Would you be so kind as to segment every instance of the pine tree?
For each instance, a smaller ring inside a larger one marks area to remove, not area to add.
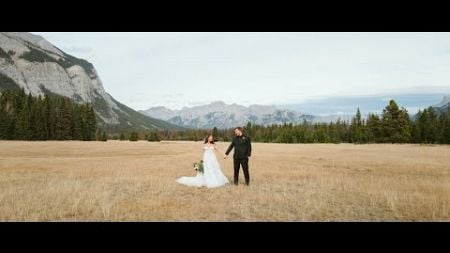
[[[247,133],[245,134],[251,138],[255,137],[253,135],[253,131],[251,122],[248,122],[246,126],[244,128],[244,132]]]
[[[296,138],[298,143],[306,143],[307,141],[307,137],[306,133],[307,131],[305,123],[302,124],[297,127],[296,126],[295,132]]]
[[[446,112],[441,114],[440,117],[440,128],[441,130],[439,136],[439,143],[444,144],[450,144],[450,111],[448,111]]]
[[[437,114],[435,110],[431,107],[428,108],[429,122],[429,126],[426,126],[428,130],[427,133],[426,138],[428,143],[435,143],[438,141],[439,133],[439,119]]]
[[[336,123],[330,122],[330,124],[328,126],[328,134],[330,138],[330,142],[336,144],[341,143],[341,142],[339,134],[339,125]]]
[[[218,128],[216,127],[214,127],[212,131],[213,139],[214,137],[216,141],[219,137],[219,135]]]
[[[43,101],[41,97],[39,96],[34,102],[31,108],[31,121],[32,129],[31,127],[32,135],[32,140],[46,140],[47,138],[47,123],[45,113],[45,106]]]
[[[125,133],[121,133],[119,139],[121,141],[127,140],[126,139],[126,138],[124,134]]]
[[[91,137],[92,137],[89,128],[88,119],[89,109],[88,105],[82,105],[80,109],[80,123],[81,133],[81,137],[83,141],[88,141],[92,140]]]
[[[76,107],[72,108],[72,115],[71,128],[73,140],[83,140],[82,130],[82,126],[83,122],[81,116],[81,111],[80,107]]]
[[[6,134],[9,121],[9,115],[7,114],[6,107],[7,101],[5,92],[1,93],[0,94],[0,140],[4,140],[9,138],[8,137],[7,134]]]
[[[56,130],[57,132],[58,140],[72,140],[72,110],[70,102],[67,98],[63,98],[59,100],[58,122],[57,120]]]
[[[361,116],[360,110],[358,107],[355,117],[352,118],[352,122],[350,128],[351,143],[365,143],[366,141],[365,131],[363,122]]]
[[[399,143],[404,143],[410,141],[411,137],[410,128],[410,123],[409,116],[405,108],[400,109],[394,100],[391,100],[384,110],[383,109],[382,120],[383,137],[382,140],[384,142]]]
[[[47,95],[45,95],[44,98],[45,116],[47,127],[46,126],[47,132],[47,139],[48,139],[52,140],[57,138],[54,137],[56,136],[55,132],[56,118],[56,108],[55,108],[53,100]]]
[[[314,138],[314,142],[321,143],[326,143],[330,142],[330,138],[327,131],[327,124],[325,123],[317,123],[319,124],[315,124]]]
[[[86,117],[87,127],[86,131],[88,140],[94,140],[96,131],[96,119],[94,110],[92,106],[88,105],[87,108],[87,115]]]
[[[437,114],[433,108],[429,107],[421,112],[420,110],[416,116],[416,120],[413,124],[412,134],[413,136],[413,141],[419,143],[434,143],[438,142],[439,136],[439,127],[440,123]]]
[[[108,140],[107,136],[105,131],[102,132],[104,133],[102,133],[100,141],[105,142]]]
[[[24,94],[23,95],[18,97],[19,101],[17,103],[22,105],[18,109],[16,125],[16,129],[15,138],[21,140],[31,140],[30,123],[30,102],[27,96],[23,96]]]
[[[146,139],[150,142],[159,142],[160,140],[159,134],[155,131],[150,133],[148,139]]]
[[[138,141],[138,133],[136,132],[132,132],[130,136],[129,140],[134,142],[137,141]]]
[[[369,142],[373,142],[377,143],[381,141],[382,137],[382,127],[380,119],[378,115],[374,114],[369,114],[366,124],[367,132],[367,138]]]

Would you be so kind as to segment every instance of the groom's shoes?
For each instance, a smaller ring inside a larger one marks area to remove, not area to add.
[[[239,185],[238,182],[234,182],[234,185],[237,186]],[[245,184],[246,186],[250,186],[248,185],[251,183],[247,182]]]

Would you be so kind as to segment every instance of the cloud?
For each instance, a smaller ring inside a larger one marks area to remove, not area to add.
[[[77,57],[86,58],[93,63],[98,71],[107,91],[119,101],[130,102],[130,106],[148,107],[155,104],[179,108],[183,106],[197,105],[212,101],[221,100],[227,103],[252,104],[286,104],[307,101],[314,97],[357,96],[378,94],[405,93],[412,91],[431,93],[438,87],[442,91],[448,91],[450,86],[450,57],[449,53],[450,33],[49,33],[40,33],[58,47]]]

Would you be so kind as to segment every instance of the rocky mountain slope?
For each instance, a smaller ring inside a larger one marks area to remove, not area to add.
[[[71,98],[80,103],[90,103],[94,106],[99,126],[114,131],[123,131],[153,129],[174,129],[179,127],[169,123],[143,115],[117,101],[105,91],[101,80],[92,64],[85,60],[74,57],[65,53],[47,41],[43,37],[24,32],[0,32],[0,90],[21,88],[35,96],[52,93]]]

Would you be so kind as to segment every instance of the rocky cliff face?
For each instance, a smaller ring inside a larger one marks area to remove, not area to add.
[[[93,65],[85,60],[79,59],[65,53],[47,41],[43,37],[23,32],[0,32],[0,78],[7,80],[12,80],[16,86],[35,96],[52,93],[71,98],[78,102],[91,103],[94,107],[96,114],[100,120],[99,125],[105,127],[114,127],[118,129],[132,129],[137,130],[157,128],[177,128],[172,125],[162,121],[145,117],[131,109],[119,103],[106,92],[100,79]],[[13,85],[0,82],[0,89],[9,89]]]

